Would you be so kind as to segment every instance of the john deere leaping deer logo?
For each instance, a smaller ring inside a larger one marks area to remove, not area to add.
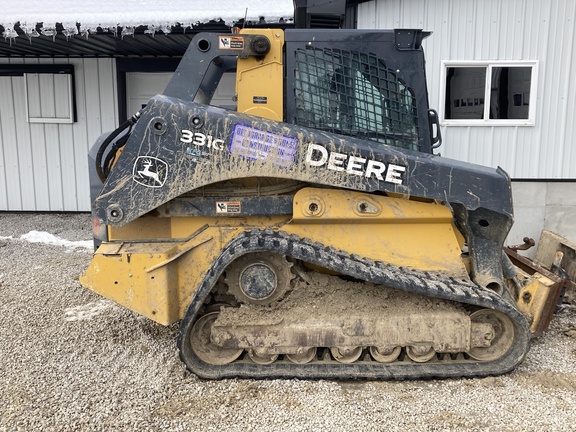
[[[139,156],[135,162],[133,169],[133,180],[138,183],[144,186],[154,188],[158,188],[163,186],[166,180],[168,172],[168,167],[167,163],[160,159],[149,156]]]

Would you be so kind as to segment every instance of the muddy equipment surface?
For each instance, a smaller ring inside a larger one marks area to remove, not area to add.
[[[550,295],[533,276],[522,276],[501,250],[514,218],[509,177],[504,171],[447,159],[433,153],[440,143],[438,116],[428,107],[422,40],[430,35],[420,30],[327,30],[297,29],[245,29],[229,34],[203,33],[196,35],[167,88],[117,130],[100,138],[91,151],[95,254],[81,284],[164,326],[181,321],[178,342],[181,358],[190,371],[204,378],[271,377],[395,379],[497,375],[513,370],[524,358],[530,346],[531,328],[539,328],[536,308],[546,302],[523,302],[518,294],[528,292],[539,299]],[[236,73],[235,110],[210,105],[223,74],[232,71]]]
[[[510,302],[471,283],[413,270],[409,271],[319,248],[316,263],[332,261],[334,267],[354,268],[354,281],[312,271],[300,270],[293,287],[282,300],[265,304],[245,303],[234,306],[220,302],[216,289],[213,304],[192,305],[182,323],[178,342],[182,359],[192,371],[205,378],[244,377],[359,378],[393,378],[398,379],[499,375],[514,368],[523,358],[528,348],[530,336],[527,321]],[[285,244],[283,250],[291,250],[293,259],[318,246],[270,232],[251,233],[232,245],[231,249],[255,250],[276,244]],[[242,257],[255,255],[255,261],[261,253],[247,254]],[[356,278],[363,278],[371,282],[361,282]]]

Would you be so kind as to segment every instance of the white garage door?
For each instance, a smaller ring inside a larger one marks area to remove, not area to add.
[[[162,93],[172,76],[173,72],[128,72],[126,76],[127,100],[127,113],[129,117],[144,107],[152,96]],[[235,73],[225,73],[217,89],[211,104],[231,109],[236,109],[236,104],[233,99],[235,94]]]
[[[172,72],[131,72],[126,74],[127,112],[129,117],[144,107],[151,97],[162,92],[170,80],[173,74]]]

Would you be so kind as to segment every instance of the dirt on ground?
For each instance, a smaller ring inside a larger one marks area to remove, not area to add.
[[[547,332],[533,342],[525,361],[515,370],[503,376],[482,378],[417,381],[239,380],[204,381],[189,373],[179,359],[176,344],[178,323],[165,328],[81,287],[78,278],[90,263],[91,253],[84,242],[91,239],[91,222],[89,214],[30,214],[0,213],[0,394],[0,431],[95,431],[100,430],[169,431],[264,431],[275,430],[298,431],[318,430],[345,431],[383,430],[446,431],[576,431],[576,309],[567,305],[555,315]],[[50,234],[67,242],[50,241],[46,236],[25,236],[33,231]]]

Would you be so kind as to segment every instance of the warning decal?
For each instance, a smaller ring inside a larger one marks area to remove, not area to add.
[[[237,36],[219,36],[219,49],[241,50],[244,49],[244,38]]]
[[[241,214],[241,203],[238,201],[216,201],[216,214]]]

